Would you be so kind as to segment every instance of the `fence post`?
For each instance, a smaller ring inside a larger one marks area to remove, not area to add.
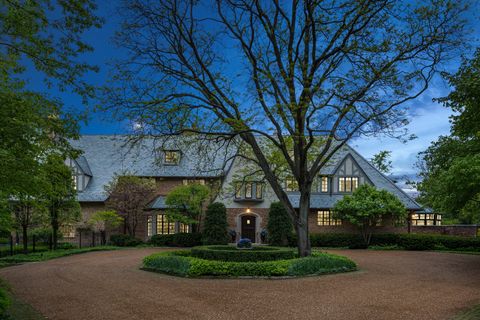
[[[82,232],[83,231],[79,230],[79,248],[82,248]]]
[[[95,247],[95,233],[96,232],[92,231],[92,247]]]
[[[35,253],[36,249],[36,237],[34,234],[32,237],[32,252]]]
[[[14,255],[13,250],[13,237],[14,236],[10,235],[10,255],[14,256],[12,255]]]

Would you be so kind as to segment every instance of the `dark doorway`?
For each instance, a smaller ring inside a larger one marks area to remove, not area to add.
[[[256,224],[256,217],[254,216],[249,215],[247,216],[242,216],[241,219],[242,226],[241,231],[241,238],[247,238],[249,239],[253,242],[255,242]]]

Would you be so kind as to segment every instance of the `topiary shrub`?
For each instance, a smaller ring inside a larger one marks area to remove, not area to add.
[[[273,202],[270,207],[268,217],[268,222],[267,226],[268,234],[268,240],[269,244],[279,246],[287,246],[289,243],[289,237],[292,233],[293,228],[291,219],[286,210],[284,206],[279,202]]]
[[[227,220],[226,209],[224,204],[216,202],[211,204],[207,207],[203,233],[204,234],[203,241],[204,244],[227,244],[229,239],[227,231]]]
[[[142,241],[129,235],[123,234],[118,234],[114,235],[110,235],[110,243],[113,245],[123,247],[130,247],[137,246],[143,243]]]
[[[240,250],[232,246],[203,246],[192,248],[191,255],[198,258],[209,260],[240,262],[249,262],[264,261],[281,260],[292,259],[296,257],[296,252],[290,248],[274,247],[254,247],[250,250]]]
[[[199,233],[175,233],[177,234],[162,235],[160,234],[152,236],[150,240],[150,243],[155,246],[161,246],[184,247],[190,247],[197,246],[202,244],[202,235]]]

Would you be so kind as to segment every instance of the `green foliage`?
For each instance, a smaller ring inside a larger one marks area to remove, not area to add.
[[[160,235],[162,234],[153,235],[150,240],[150,243],[155,246],[161,246],[184,247],[190,247],[197,246],[202,244],[202,233],[174,233],[176,234]]]
[[[391,171],[392,167],[392,161],[390,160],[391,156],[391,151],[389,151],[383,150],[373,156],[370,160],[371,163],[381,172],[385,174],[387,174]]]
[[[268,234],[268,242],[272,245],[280,245],[284,246],[288,244],[288,237],[292,232],[293,227],[291,219],[286,210],[283,204],[279,202],[275,202],[271,204],[268,216],[268,222],[267,226]]]
[[[175,251],[153,254],[143,259],[143,268],[150,271],[167,273],[179,276],[190,277],[210,276],[223,277],[261,277],[302,276],[310,274],[324,274],[328,273],[352,271],[356,269],[355,263],[346,258],[326,253],[316,253],[311,257],[282,260],[251,262],[231,262],[212,260],[208,260],[192,257],[189,251]]]
[[[104,211],[98,211],[93,214],[90,218],[89,220],[90,224],[94,225],[97,230],[104,230],[107,228],[114,228],[119,226],[122,224],[123,220],[115,211],[111,210],[108,210]]]
[[[6,289],[2,287],[0,287],[0,319],[4,319],[4,318],[9,307],[11,303],[11,301]]]
[[[0,258],[0,264],[5,264],[3,265],[22,263],[31,262],[35,262],[44,261],[56,258],[77,254],[95,251],[115,250],[119,248],[112,246],[99,246],[95,247],[72,249],[62,249],[51,251],[40,252],[36,253],[22,254]]]
[[[452,126],[450,136],[442,136],[425,151],[421,153],[419,166],[423,180],[417,187],[421,192],[419,200],[424,204],[431,207],[436,211],[444,214],[444,218],[457,219],[462,223],[480,223],[480,166],[480,49],[477,50],[472,60],[464,60],[460,68],[456,74],[446,76],[449,83],[454,89],[447,97],[439,99],[445,106],[452,109],[455,113],[451,117]]]
[[[110,236],[110,243],[115,246],[124,247],[134,247],[139,245],[143,243],[141,240],[126,234],[116,234]]]
[[[399,245],[403,247],[406,250],[433,250],[435,247],[435,242],[436,244],[435,238],[427,235],[426,236],[422,235],[402,235],[399,240]]]
[[[229,239],[227,231],[228,224],[227,223],[227,217],[226,210],[225,206],[221,203],[216,202],[209,205],[206,211],[206,215],[204,228],[203,233],[203,242],[206,244],[227,244]]]
[[[199,247],[191,248],[191,256],[207,260],[215,260],[235,262],[253,262],[260,261],[283,260],[292,259],[296,256],[296,252],[290,248],[272,247],[253,247],[252,249],[244,250],[238,249],[233,246],[203,246]]]
[[[406,216],[406,209],[400,200],[386,190],[378,190],[373,186],[367,184],[363,184],[355,190],[351,196],[347,195],[341,200],[336,203],[334,209],[334,218],[345,220],[359,228],[365,244],[369,245],[373,227],[385,216],[389,216],[393,218],[397,218]]]
[[[178,221],[185,224],[198,224],[203,212],[203,208],[210,194],[210,190],[207,186],[193,183],[195,184],[181,185],[171,190],[166,197],[165,202],[168,207],[166,213],[170,220],[174,221]]]

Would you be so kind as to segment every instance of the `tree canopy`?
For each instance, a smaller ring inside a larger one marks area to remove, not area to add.
[[[165,202],[168,207],[167,212],[166,210],[167,215],[171,221],[178,221],[187,224],[195,224],[196,228],[200,228],[200,225],[202,217],[203,209],[209,199],[210,189],[206,186],[194,183],[195,184],[181,185],[174,188],[167,194]]]
[[[465,35],[463,13],[467,7],[462,1],[444,0],[416,1],[298,1],[288,2],[237,1],[233,0],[209,2],[180,0],[153,1],[147,0],[127,0],[122,8],[123,24],[117,35],[117,43],[131,54],[116,66],[114,84],[105,91],[104,109],[115,110],[120,118],[133,120],[142,134],[154,134],[192,132],[201,133],[200,137],[215,135],[227,139],[238,138],[249,150],[248,159],[256,164],[291,217],[297,233],[300,256],[309,255],[308,218],[312,183],[322,167],[352,137],[382,133],[405,139],[402,127],[408,122],[403,104],[416,98],[427,89],[432,78],[440,70],[441,64],[461,47]],[[269,141],[285,161],[291,176],[296,181],[300,193],[299,210],[295,209],[282,187],[283,182],[269,164],[262,139]],[[292,144],[286,142],[290,136]]]
[[[448,96],[437,100],[455,112],[451,119],[452,126],[450,135],[441,137],[430,145],[428,149],[420,154],[420,160],[419,165],[421,172],[422,181],[418,186],[421,193],[419,200],[424,204],[443,214],[448,218],[456,219],[462,223],[480,223],[480,84],[480,49],[477,50],[472,60],[465,60],[456,74],[446,75],[447,79],[453,88],[452,92]]]
[[[385,174],[387,174],[391,172],[392,168],[392,162],[390,159],[391,155],[391,151],[383,150],[373,156],[370,160],[371,163],[381,172]]]
[[[363,184],[356,189],[351,196],[347,195],[341,200],[336,203],[333,209],[334,217],[348,222],[358,227],[365,243],[367,246],[369,245],[373,227],[382,222],[383,218],[388,217],[393,219],[406,217],[407,213],[406,209],[400,200],[392,194],[385,190],[379,190],[374,187],[367,184]]]

